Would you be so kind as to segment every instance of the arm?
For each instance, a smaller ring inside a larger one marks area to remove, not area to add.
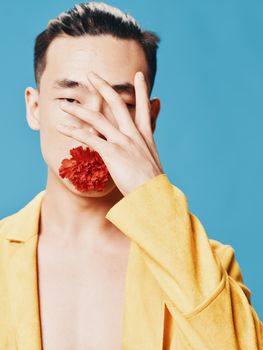
[[[173,317],[177,322],[178,330],[176,330],[178,339],[187,339],[194,349],[239,349],[260,350],[263,345],[263,326],[250,302],[250,291],[243,283],[240,270],[234,256],[234,250],[229,246],[222,246],[220,254],[213,248],[200,221],[189,211],[186,197],[180,189],[170,183],[166,174],[161,174],[140,185],[114,205],[106,214],[106,218],[110,221],[141,247],[147,265],[158,281],[166,296],[166,303]],[[218,257],[222,256],[222,260]]]

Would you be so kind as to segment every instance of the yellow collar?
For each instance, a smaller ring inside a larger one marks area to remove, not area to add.
[[[10,215],[5,221],[1,230],[6,231],[5,238],[10,241],[25,242],[35,235],[38,235],[38,230],[40,214],[41,205],[45,192],[45,190],[40,191],[27,205],[14,214]]]

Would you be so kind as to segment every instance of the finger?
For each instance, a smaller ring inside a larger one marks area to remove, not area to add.
[[[151,107],[150,102],[148,96],[147,85],[146,81],[142,72],[137,72],[135,75],[134,82],[135,88],[136,104],[135,123],[137,127],[143,135],[145,137],[149,140],[153,139],[151,124]]]
[[[135,123],[138,130],[139,130],[147,145],[149,150],[157,163],[160,165],[160,163],[153,135],[151,124],[151,107],[150,102],[148,96],[148,92],[146,80],[142,72],[136,72],[134,80],[136,100],[136,104]]]
[[[107,153],[104,151],[109,149],[109,147],[110,143],[107,141],[97,136],[86,130],[66,124],[61,123],[56,125],[56,129],[60,132],[67,136],[71,137],[78,141],[91,147],[96,151],[102,156]]]
[[[102,78],[93,72],[90,72],[88,76],[89,80],[93,85],[99,92],[108,104],[109,105],[119,127],[120,131],[129,136],[133,136],[136,132],[136,128],[125,103],[116,91]]]
[[[63,100],[60,104],[60,108],[64,111],[73,115],[90,124],[109,141],[117,143],[118,141],[122,141],[124,135],[117,129],[107,120],[102,113],[96,112],[78,105],[70,103]]]

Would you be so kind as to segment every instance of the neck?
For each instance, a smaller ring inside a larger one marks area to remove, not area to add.
[[[58,178],[54,173],[49,170],[47,180],[44,198],[41,205],[40,235],[48,239],[68,240],[75,241],[100,240],[104,241],[109,239],[118,240],[122,239],[124,235],[110,222],[104,217],[112,206],[124,197],[115,185],[112,191],[105,195],[100,197],[86,197],[72,191],[64,184]]]

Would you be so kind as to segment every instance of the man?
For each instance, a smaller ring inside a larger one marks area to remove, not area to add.
[[[208,238],[198,218],[188,211],[187,200],[183,192],[170,182],[161,165],[153,137],[160,106],[159,98],[150,99],[156,71],[156,54],[159,38],[155,33],[143,31],[132,17],[104,3],[91,2],[78,5],[49,22],[47,28],[36,38],[34,60],[37,88],[27,87],[25,93],[27,120],[31,129],[40,131],[41,150],[48,169],[46,189],[40,192],[21,211],[0,220],[0,348],[11,350],[61,350],[88,350],[226,349],[259,350],[263,345],[263,326],[251,304],[250,291],[245,285],[232,247]]]

